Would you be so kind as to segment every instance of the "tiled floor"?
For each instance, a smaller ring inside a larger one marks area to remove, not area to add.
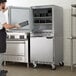
[[[21,64],[23,65],[19,65],[15,64],[17,65],[14,64],[13,65],[9,65],[5,66],[5,69],[9,70],[8,71],[8,72],[7,76],[76,76],[76,69],[72,72],[71,73],[70,67],[59,67],[55,70],[54,71],[52,70],[48,67],[49,68],[45,67],[39,67],[35,69],[31,68],[33,67],[27,68],[26,65]]]

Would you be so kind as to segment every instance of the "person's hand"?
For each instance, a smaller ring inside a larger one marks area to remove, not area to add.
[[[19,29],[20,27],[20,25],[19,24],[15,24],[15,28]]]

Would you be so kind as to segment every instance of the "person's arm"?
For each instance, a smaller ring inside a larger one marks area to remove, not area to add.
[[[5,23],[4,22],[3,26],[5,29],[9,29],[16,28],[20,28],[18,26]]]

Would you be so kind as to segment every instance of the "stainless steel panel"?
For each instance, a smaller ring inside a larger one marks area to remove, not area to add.
[[[7,49],[6,54],[11,55],[18,55],[23,56],[25,52],[23,51],[26,51],[25,48],[26,47],[24,41],[7,41]]]
[[[23,56],[19,56],[11,55],[5,55],[5,61],[9,61],[16,62],[25,62],[26,60],[27,59]]]
[[[26,21],[28,21],[28,24],[21,28],[20,27],[20,31],[22,29],[30,30],[30,25],[32,24],[31,21],[31,16],[33,15],[30,16],[31,13],[30,8],[16,7],[10,6],[12,7],[9,7],[8,13],[9,19],[9,23],[14,25],[15,24],[20,23]],[[17,29],[16,28],[16,30],[17,30]]]
[[[30,42],[30,46],[31,58],[31,62],[34,61],[48,62],[53,62],[53,39],[52,38],[50,39],[51,38],[41,37],[31,37]]]

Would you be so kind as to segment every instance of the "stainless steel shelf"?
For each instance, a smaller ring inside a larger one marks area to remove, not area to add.
[[[47,16],[43,17],[33,17],[36,18],[46,18],[44,19],[48,18],[52,18],[52,16]]]
[[[40,25],[45,24],[43,25],[49,24],[53,24],[51,23],[33,23],[35,24],[39,25],[38,24]]]

